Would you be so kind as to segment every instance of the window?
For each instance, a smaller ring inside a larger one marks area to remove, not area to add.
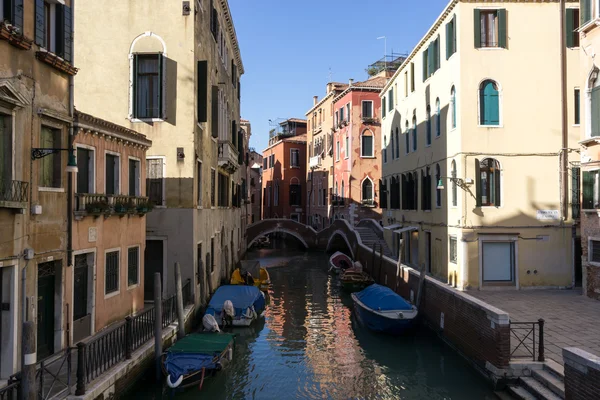
[[[506,24],[507,15],[505,9],[488,10],[474,9],[474,22],[475,48],[486,48],[493,47],[506,48],[506,39],[507,35]]]
[[[0,21],[6,21],[19,29],[21,33],[23,29],[23,0],[0,0]]]
[[[197,116],[198,122],[207,122],[208,106],[208,61],[197,61],[197,83],[196,81],[197,88]]]
[[[149,198],[149,201],[156,205],[160,206],[164,205],[164,166],[162,158],[152,158],[146,160],[147,171],[146,178],[146,193]]]
[[[373,184],[369,177],[366,177],[362,184],[362,200],[363,204],[372,204],[374,196],[373,191]]]
[[[411,84],[411,92],[414,92],[415,90],[415,71],[414,64],[412,61],[410,65]]]
[[[431,110],[429,104],[426,109],[426,145],[429,146],[431,145],[431,139],[432,141],[431,133],[432,127],[431,114]]]
[[[211,275],[214,271],[215,265],[215,238],[213,237],[211,237],[210,260],[210,269]]]
[[[386,99],[384,96],[382,99],[382,106],[381,108],[382,118],[385,118],[386,114]]]
[[[395,132],[395,137],[396,141],[395,142],[395,153],[396,153],[395,157],[398,158],[399,158],[400,153],[399,150],[400,145],[399,144],[399,129],[400,128],[396,127]],[[393,154],[394,150],[392,147],[392,152]]]
[[[410,151],[410,134],[408,125],[408,121],[406,121],[405,126],[405,152],[407,155]]]
[[[106,253],[105,268],[105,295],[115,292],[119,291],[119,260],[120,250],[112,251]]]
[[[141,185],[140,178],[141,180],[140,162],[139,160],[129,158],[129,163],[129,196],[141,196]]]
[[[435,117],[436,123],[435,121],[436,129],[436,137],[439,137],[441,134],[441,114],[440,101],[438,97],[436,100],[436,108]]]
[[[138,285],[139,281],[139,247],[133,247],[128,249],[128,286]]]
[[[381,204],[380,205],[382,209],[388,209],[388,199],[387,180],[380,180],[379,183],[380,202]]]
[[[335,125],[336,129],[338,127],[340,122],[339,115],[339,111],[336,111],[335,114]]]
[[[94,151],[86,148],[77,147],[77,165],[78,169],[77,176],[77,184],[76,193],[95,193],[94,183],[95,175]]]
[[[268,158],[264,158],[263,161],[263,170],[266,170],[267,168],[267,166]]]
[[[424,50],[422,54],[423,58],[423,81],[424,81],[434,74],[440,67],[439,46],[440,41],[439,36],[436,39],[430,42],[428,48]]]
[[[451,111],[451,125],[452,129],[456,128],[457,124],[456,100],[456,91],[454,86],[452,86],[451,91],[451,99],[450,103]]]
[[[421,183],[422,187],[421,206],[421,210],[431,210],[432,201],[431,190],[432,185],[431,178],[431,173],[429,167],[425,168],[425,172],[421,171]]]
[[[482,82],[479,89],[480,107],[479,113],[480,125],[491,126],[497,126],[500,124],[499,119],[499,97],[498,86],[496,82],[487,79],[486,81]]]
[[[113,154],[108,154],[108,152],[105,156],[105,195],[115,195],[120,194],[119,186],[120,176],[120,156]]]
[[[226,175],[219,172],[218,175],[218,207],[229,207],[229,177]]]
[[[580,218],[580,211],[581,207],[580,200],[581,191],[580,168],[578,167],[573,167],[571,170],[572,185],[571,188],[572,194],[571,198],[572,212],[572,218],[576,219]]]
[[[579,9],[575,8],[567,8],[565,11],[565,18],[566,16],[565,26],[566,44],[567,48],[578,48],[580,44],[579,41],[580,38],[578,29],[579,25],[580,16],[579,15]]]
[[[275,165],[275,155],[273,154],[271,155],[270,156],[270,168],[273,168]]]
[[[134,54],[133,99],[133,118],[145,119],[156,118],[163,118],[162,100],[163,94],[163,58],[162,54]]]
[[[273,200],[273,204],[274,206],[278,206],[279,204],[279,185],[277,181],[274,186],[274,191],[273,196],[274,196]]]
[[[300,150],[298,149],[291,149],[291,159],[290,166],[293,168],[299,168],[300,166]]]
[[[492,206],[499,207],[501,204],[501,191],[500,166],[498,161],[494,159],[488,158],[480,162],[476,159],[476,196],[477,206]]]
[[[456,162],[453,160],[451,164],[451,169],[452,167],[451,174],[452,179],[451,188],[451,192],[452,199],[451,203],[453,207],[457,207],[457,181],[456,183],[457,177]]]
[[[404,90],[405,88],[404,94],[405,92],[404,97],[407,97],[408,95],[408,71],[405,71],[404,78]]]
[[[384,140],[382,154],[384,164],[385,163],[387,163],[387,136],[384,135]]]
[[[394,90],[395,89],[391,88],[390,89],[388,92],[388,111],[390,111],[391,112],[394,108]]]
[[[203,190],[202,183],[202,162],[198,160],[197,161],[197,205],[202,208],[202,188]]]
[[[349,102],[346,106],[346,113],[347,117],[346,118],[349,123],[350,119],[350,104]]]
[[[446,59],[449,59],[451,55],[453,55],[457,51],[456,44],[456,15],[453,15],[452,19],[446,25]]]
[[[291,183],[293,184],[290,184],[289,192],[290,200],[290,206],[301,206],[301,185],[296,183],[296,184]]]
[[[574,92],[574,124],[579,126],[580,122],[580,89],[575,87]]]
[[[0,181],[10,183],[13,179],[13,151],[12,128],[12,118],[7,115],[0,114]],[[4,188],[0,188],[0,197],[8,195]]]
[[[430,75],[428,69],[429,65],[429,51],[431,46],[430,46],[422,52],[422,78],[424,82]]]
[[[35,41],[38,45],[70,62],[72,54],[72,15],[71,8],[60,4],[56,1],[35,0]],[[23,21],[23,2],[20,0],[20,7],[14,2],[8,2],[5,0],[5,8],[8,3],[13,3],[13,14],[15,18],[15,22],[19,22],[22,27]]]
[[[442,205],[442,201],[441,190],[437,188],[437,184],[441,179],[441,169],[439,164],[436,164],[436,174],[435,178],[436,186],[436,207],[441,207]]]
[[[588,261],[591,262],[600,263],[600,241],[591,239],[589,240]]]
[[[373,134],[368,131],[364,131],[361,137],[361,156],[364,157],[372,157],[374,156],[373,141]]]
[[[197,284],[201,284],[202,280],[204,276],[204,267],[203,258],[202,243],[198,243],[197,246],[197,271],[196,276],[197,280]]]
[[[373,102],[371,101],[362,101],[362,118],[372,118],[373,116]]]
[[[336,143],[336,161],[339,161],[340,157],[340,144],[339,139]]]
[[[581,0],[580,3],[581,14],[580,17],[580,25],[582,26],[587,24],[592,18],[592,0]],[[597,14],[598,10],[596,10]]]
[[[61,164],[61,152],[51,154],[47,155],[39,160],[39,186],[47,188],[61,188],[61,177],[62,171]],[[41,128],[40,147],[43,148],[61,148],[61,130],[42,126]]]
[[[416,117],[417,116],[413,115],[412,126],[412,150],[415,151],[417,150],[417,128]]]
[[[344,113],[344,107],[341,107],[339,110],[339,121],[340,123],[345,120]]]
[[[583,171],[582,174],[582,209],[587,210],[597,209],[600,208],[600,191],[599,170],[595,170],[593,171]]]
[[[215,169],[211,168],[211,207],[217,206],[216,205],[215,199],[216,185],[216,173]]]
[[[456,264],[457,262],[457,238],[454,236],[450,236],[449,239],[449,251],[450,255],[449,260],[451,263]]]

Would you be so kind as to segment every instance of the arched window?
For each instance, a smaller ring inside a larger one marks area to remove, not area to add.
[[[451,125],[452,129],[456,128],[457,124],[457,120],[456,99],[456,91],[454,86],[452,86],[451,91],[451,99],[450,103],[451,111]]]
[[[412,147],[413,151],[416,151],[417,149],[417,129],[416,116],[417,115],[413,114],[412,127]]]
[[[441,114],[440,101],[438,97],[436,100],[436,113],[435,117],[436,121],[436,137],[439,137],[441,134]]]
[[[165,119],[165,112],[166,98],[164,94],[165,80],[165,61],[167,54],[166,44],[161,37],[151,32],[145,32],[134,39],[130,47],[130,65],[133,81],[133,85],[130,86],[130,118],[139,119]],[[201,116],[199,116],[199,122],[203,122]]]
[[[426,109],[426,144],[427,146],[431,145],[431,140],[432,140],[431,136],[432,132],[431,133],[432,129],[431,123],[432,125],[431,116],[431,109],[429,105],[428,105]]]
[[[292,206],[300,206],[302,205],[301,198],[301,185],[299,179],[295,177],[294,177],[290,180],[289,197],[289,204]]]
[[[395,150],[396,154],[395,157],[398,158],[399,158],[399,130],[397,126],[395,131],[396,139]]]
[[[482,82],[479,89],[479,111],[480,125],[497,126],[500,124],[499,105],[499,92],[497,83],[491,80],[487,80]]]
[[[452,186],[451,190],[452,194],[452,206],[456,207],[457,205],[457,185],[456,180],[457,176],[456,163],[454,159],[451,164],[451,168]]]
[[[362,133],[361,138],[361,156],[364,157],[373,157],[374,155],[374,143],[373,138],[374,140],[373,134],[368,130],[366,130]]]
[[[501,171],[499,162],[497,160],[490,158],[486,158],[480,162],[476,159],[476,194],[477,206],[494,206],[499,207],[501,204]]]
[[[442,205],[441,190],[436,188],[436,207],[441,207]],[[441,180],[441,172],[440,165],[438,164],[436,164],[436,174],[435,181],[438,182]]]
[[[382,152],[383,160],[384,163],[387,163],[387,136],[384,135],[384,140]],[[393,141],[393,137],[392,135],[392,139]]]
[[[406,147],[405,151],[407,155],[410,151],[410,139],[409,134],[410,136],[409,128],[409,124],[408,119],[405,124],[405,147]]]
[[[363,180],[362,187],[362,203],[365,204],[371,205],[373,202],[374,195],[373,190],[373,184],[369,177],[368,176]]]

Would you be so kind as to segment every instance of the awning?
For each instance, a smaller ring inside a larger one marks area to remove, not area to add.
[[[384,227],[384,229],[391,230],[398,228],[402,226],[402,224],[396,223],[397,224],[393,224],[386,227]]]
[[[414,231],[419,229],[418,227],[410,226],[409,227],[405,227],[401,229],[395,230],[394,233],[398,233],[398,234],[409,231]]]

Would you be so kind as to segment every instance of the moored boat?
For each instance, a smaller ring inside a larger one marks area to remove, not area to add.
[[[345,254],[341,252],[337,251],[329,258],[330,271],[335,274],[339,274],[347,269],[352,267],[353,263],[352,259]]]
[[[241,268],[237,268],[232,274],[232,277],[230,283],[233,285],[244,285],[255,286],[264,292],[268,291],[269,286],[271,282],[268,272],[265,268],[260,267],[260,262],[257,260],[246,261],[241,261]]]
[[[360,322],[373,331],[391,334],[400,334],[412,327],[418,312],[416,308],[389,288],[376,284],[374,284],[357,293],[352,293],[351,296],[354,302],[354,309]]]
[[[373,284],[374,282],[373,278],[359,267],[360,268],[351,268],[344,271],[341,276],[340,279],[343,289],[351,293],[353,292],[360,291]]]
[[[234,334],[206,332],[206,333],[191,334],[178,341],[162,355],[162,369],[166,379],[167,386],[173,389],[182,390],[197,385],[201,388],[205,379],[212,376],[233,359]]]
[[[213,316],[217,322],[219,326],[227,325],[240,326],[248,326],[255,320],[264,315],[265,305],[265,296],[256,286],[234,285],[225,285],[218,288],[210,300],[206,313]]]

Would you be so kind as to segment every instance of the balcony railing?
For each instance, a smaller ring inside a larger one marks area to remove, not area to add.
[[[218,147],[218,163],[220,167],[226,170],[231,173],[235,172],[239,168],[238,155],[239,155],[237,150],[230,141],[226,140],[219,140]]]
[[[111,215],[124,215],[128,214],[135,215],[143,215],[150,211],[152,207],[148,197],[144,197],[120,195],[88,194],[82,194],[80,193],[75,195],[76,200],[75,207],[75,214],[82,217],[87,215],[98,216],[103,215],[107,217]]]
[[[11,180],[4,181],[0,179],[0,207],[13,208],[25,208],[28,201],[28,195],[29,183],[27,182]]]
[[[362,206],[367,207],[376,207],[376,202],[372,199],[363,199],[361,202]]]
[[[310,156],[309,163],[309,168],[313,168],[318,167],[321,165],[321,161],[322,157],[319,155],[311,157]]]
[[[361,116],[361,121],[365,124],[374,124],[379,122],[379,118],[372,116]]]

